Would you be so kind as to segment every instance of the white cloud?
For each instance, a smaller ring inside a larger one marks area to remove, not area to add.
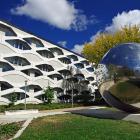
[[[72,50],[73,51],[79,54],[81,54],[82,50],[83,50],[84,44],[88,43],[86,42],[83,44],[75,44]],[[90,41],[94,43],[97,37],[100,35],[101,31],[100,29],[96,34],[90,37]]]
[[[100,30],[94,35],[90,38],[90,41],[94,43],[96,39],[100,34],[100,33],[104,31],[106,32],[112,33],[116,31],[121,29],[121,28],[125,26],[136,25],[140,26],[140,10],[131,10],[127,12],[125,12],[125,11],[120,14],[116,14],[118,15],[116,16],[112,19],[112,22],[110,26],[106,26],[104,30],[103,31],[101,30]],[[77,43],[72,50],[78,53],[82,53],[81,52],[84,46],[84,44],[78,45]]]
[[[125,11],[120,14],[119,14],[112,19],[112,23],[111,25],[106,27],[105,30],[106,31],[110,32],[114,32],[121,29],[122,27],[127,26],[140,25],[140,10],[131,10],[127,12],[125,12]]]
[[[88,18],[87,16],[79,12],[79,13],[76,17],[72,24],[71,23],[71,28],[75,29],[77,31],[82,31],[87,29],[88,25],[97,23],[98,22],[95,18],[95,16],[93,16],[93,15]]]
[[[81,54],[81,53],[83,49],[84,45],[81,45],[77,44],[73,47],[72,51],[77,52],[75,53]]]
[[[90,41],[94,43],[97,37],[100,35],[101,31],[100,29],[99,31],[90,38]]]
[[[20,15],[25,15],[37,20],[39,20],[50,24],[58,28],[67,30],[74,29],[77,31],[85,30],[87,27],[87,25],[92,24],[97,22],[94,16],[91,16],[89,19],[84,13],[83,15],[83,11],[75,8],[74,3],[70,2],[67,0],[25,0],[24,4],[13,9],[11,9],[11,13],[13,14]]]
[[[67,43],[67,41],[59,41],[58,44],[63,47],[66,47]]]
[[[81,53],[83,49],[84,45],[86,42],[83,44],[78,45],[80,44],[78,44],[74,45],[73,49],[71,50],[79,54],[81,54]],[[97,37],[100,35],[101,31],[100,29],[95,35],[91,36],[90,41],[94,43]]]

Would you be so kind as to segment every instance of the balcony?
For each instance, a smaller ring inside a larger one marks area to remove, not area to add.
[[[35,48],[40,48],[44,47],[44,45],[41,40],[38,39],[34,37],[29,37],[31,38],[24,38],[25,42],[26,41],[31,45],[37,47]]]
[[[14,57],[9,57],[3,58],[15,66],[25,66],[30,65],[30,62],[24,58],[17,56],[12,56]]]
[[[84,74],[80,73],[78,73],[73,76],[76,77],[80,82],[80,80],[84,80],[85,78]]]
[[[31,77],[37,77],[43,75],[41,71],[37,69],[32,68],[30,69],[22,70],[23,73]]]
[[[17,101],[20,100],[24,99],[25,97],[25,93],[21,92],[15,92],[1,96],[9,100],[10,101],[12,101],[13,95],[15,96]],[[26,99],[27,98],[30,96],[26,95]]]
[[[63,70],[58,71],[62,76],[66,77],[71,75],[71,71],[67,69],[63,69]]]
[[[1,32],[6,36],[17,36],[17,34],[15,33],[11,27],[5,25],[0,23],[0,32]]]
[[[34,93],[42,90],[42,88],[38,85],[31,84],[26,87],[26,91],[29,93]],[[23,87],[20,88],[24,90],[25,90],[25,86]]]
[[[87,60],[84,60],[80,62],[86,66],[90,65],[90,64]]]
[[[13,39],[15,40],[7,40],[5,41],[11,45],[11,46],[20,50],[31,50],[31,48],[27,43],[23,41],[18,39]]]
[[[56,81],[58,81],[62,79],[64,78],[59,74],[51,74],[53,75],[49,75],[47,76]]]
[[[4,72],[14,70],[14,68],[7,63],[5,62],[0,62],[0,72]]]
[[[0,81],[0,91],[6,90],[12,88],[13,88],[13,86],[9,84],[9,83],[4,81]]]
[[[54,71],[54,68],[50,65],[46,64],[43,64],[35,66],[37,67],[41,70],[47,72]]]
[[[56,47],[52,48],[49,48],[49,49],[55,56],[62,55],[64,54],[62,50]]]
[[[59,59],[62,63],[67,64],[71,64],[71,60],[70,59],[66,57],[61,57],[63,58],[58,58],[58,61]]]
[[[94,71],[94,68],[90,67],[85,69],[87,69],[87,71],[92,72]]]
[[[94,77],[90,77],[86,78],[88,81],[94,81],[95,80]]]
[[[80,63],[75,63],[77,64],[73,64],[79,69],[80,69],[84,68],[84,64]]]
[[[75,55],[68,55],[67,57],[72,61],[78,61],[78,57]]]
[[[47,58],[54,58],[54,56],[52,52],[47,50],[40,50],[36,52],[39,53],[42,57]]]

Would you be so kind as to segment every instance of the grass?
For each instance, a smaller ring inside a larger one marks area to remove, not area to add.
[[[90,117],[81,116],[79,115],[66,114],[64,115],[58,115],[45,117],[36,119],[32,121],[32,122],[19,138],[15,140],[140,140],[140,124],[116,120],[99,119]]]
[[[32,109],[45,110],[58,109],[67,108],[71,108],[72,105],[69,103],[65,104],[59,103],[55,103],[51,104],[27,104],[27,109]],[[19,105],[11,106],[1,105],[0,108],[0,112],[3,112],[7,110],[7,111],[10,110],[23,110],[24,108],[24,104],[17,104]],[[80,104],[74,104],[74,107],[82,106]]]
[[[14,123],[2,125],[0,125],[0,140],[6,140],[14,136],[14,135],[20,128],[22,122],[18,123]]]
[[[128,103],[135,103],[140,102],[140,83],[138,82],[126,81],[124,82],[119,82],[112,87],[111,88],[110,90],[112,94],[119,98],[121,100]]]

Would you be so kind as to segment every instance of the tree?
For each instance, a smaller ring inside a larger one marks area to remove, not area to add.
[[[88,86],[89,83],[87,83],[85,82],[85,78],[81,75],[83,75],[80,70],[75,68],[71,66],[68,66],[68,69],[70,72],[69,76],[65,77],[64,78],[62,84],[62,88],[63,88],[65,92],[64,94],[66,98],[67,96],[67,101],[64,102],[67,102],[70,98],[73,106],[73,102],[79,102],[87,104],[87,103],[91,102],[92,98],[93,100],[92,93],[91,94],[90,90]],[[81,91],[86,91],[84,92]]]
[[[10,102],[9,106],[13,106],[17,100],[17,93],[13,92],[10,97],[11,104]]]
[[[63,75],[63,79],[61,87],[62,87],[64,91],[64,96],[65,94],[64,98],[65,96],[65,102],[67,102],[71,99],[71,95],[73,94],[69,94],[68,91],[72,90],[71,91],[75,88],[75,85],[72,79],[73,77],[74,79],[73,75],[74,77],[74,68],[71,66],[67,66],[68,71],[69,69],[69,74],[64,75],[66,74]]]
[[[114,46],[119,44],[124,43],[133,42],[140,43],[140,28],[137,26],[125,26],[125,27],[120,30],[121,31],[115,31],[117,32],[110,34],[112,33],[102,33],[96,38],[94,42],[90,42],[85,44],[83,49],[82,53],[85,57],[86,58],[92,63],[94,62],[94,63],[98,64],[103,56],[104,56],[105,53]]]
[[[53,89],[49,86],[44,90],[44,96],[46,100],[47,98],[47,102],[50,104],[51,104],[54,97],[54,93]]]

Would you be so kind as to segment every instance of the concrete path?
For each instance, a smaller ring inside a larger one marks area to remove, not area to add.
[[[68,113],[70,113],[82,115],[93,117],[95,117],[105,119],[113,119],[122,120],[133,121],[139,123],[140,123],[140,114],[129,114],[122,111],[116,110],[103,109],[106,107],[91,106],[89,107],[77,107],[73,108],[59,109],[52,110],[40,111],[40,112],[36,114],[20,115],[14,115],[10,116],[2,114],[0,116],[0,124],[12,123],[13,122],[25,121],[29,119],[32,119],[45,116],[52,115]]]
[[[7,115],[0,115],[0,124],[3,124],[15,122],[25,121],[29,119],[32,119],[40,117],[52,115],[61,114],[68,113],[66,112],[47,112],[49,113],[44,113],[30,114],[26,115],[28,114],[24,115],[9,115],[11,116]]]
[[[23,132],[28,126],[31,122],[32,120],[33,119],[29,119],[27,120],[26,120],[19,131],[17,131],[17,132],[14,136],[14,137],[9,139],[9,140],[13,140],[19,137],[20,137]]]
[[[32,119],[45,116],[52,115],[60,114],[69,113],[71,111],[83,109],[88,109],[92,107],[76,107],[74,108],[69,108],[61,109],[49,110],[43,111],[39,111],[39,113],[35,114],[17,115],[10,115],[10,116],[8,115],[0,114],[0,124],[3,124],[15,122],[25,121],[29,119]]]
[[[135,122],[140,123],[140,114],[129,114],[125,112],[117,110],[101,109],[103,108],[96,109],[92,108],[94,109],[87,109],[75,110],[71,111],[71,113],[76,114],[87,116],[99,118],[106,119],[111,119],[120,120],[131,121]]]
[[[91,107],[80,107],[64,109],[57,109],[53,110],[41,111],[40,112],[36,114],[20,115],[14,115],[10,116],[2,114],[0,116],[0,124],[12,123],[13,122],[25,121],[25,122],[22,127],[16,134],[13,138],[12,138],[8,140],[12,140],[20,136],[33,119],[36,118],[45,116],[61,114],[70,113],[82,115],[93,117],[95,117],[105,119],[113,119],[122,120],[131,121],[135,122],[140,123],[140,114],[129,114],[118,110],[114,110],[104,109],[107,107],[93,106]]]
[[[123,119],[123,120],[136,122],[139,123],[140,123],[140,114],[130,114],[124,118]]]

